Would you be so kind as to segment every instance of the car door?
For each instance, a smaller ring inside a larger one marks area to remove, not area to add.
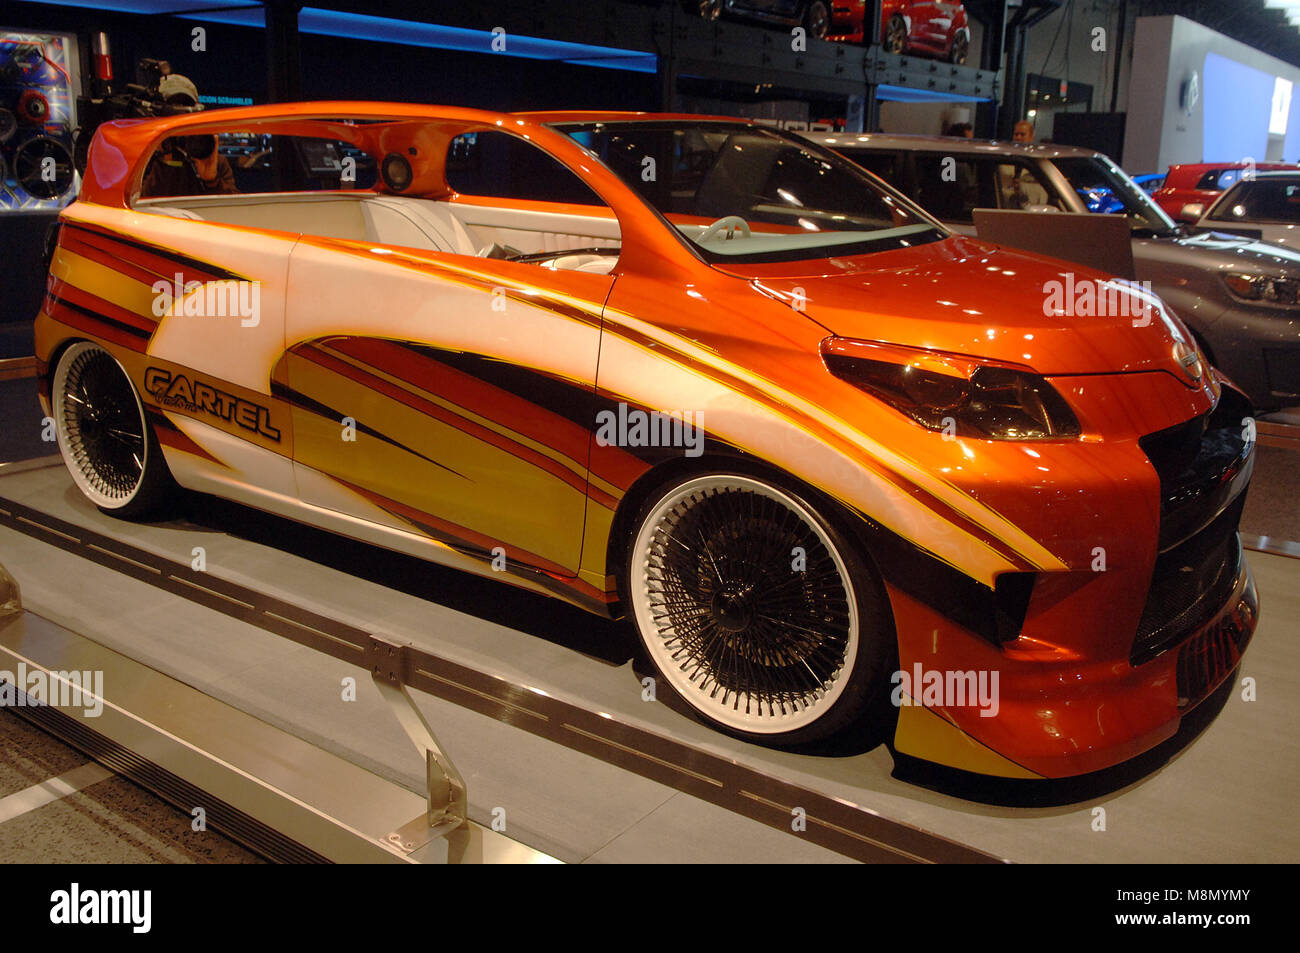
[[[908,5],[908,15],[910,19],[910,35],[912,42],[923,47],[932,53],[943,46],[943,16],[942,5],[933,0],[918,0]]]
[[[276,378],[293,409],[298,493],[312,505],[422,536],[481,558],[497,557],[559,576],[576,575],[582,547],[601,311],[614,279],[594,252],[548,260],[557,267],[484,256],[517,253],[543,255],[608,239],[613,214],[596,214],[588,231],[605,231],[605,237],[584,234],[582,207],[558,201],[554,175],[570,193],[586,187],[555,161],[521,140],[488,156],[484,141],[506,133],[480,133],[448,149],[448,181],[459,167],[459,203],[390,195],[362,196],[363,234],[306,234],[290,259],[285,356]],[[510,151],[527,149],[527,175],[514,174]],[[462,168],[477,155],[476,169]]]
[[[243,499],[250,492],[292,495],[295,485],[292,469],[292,423],[287,408],[271,393],[271,372],[284,348],[285,278],[297,231],[235,224],[235,206],[260,200],[256,196],[188,195],[138,199],[131,214],[129,242],[72,223],[64,228],[70,248],[94,263],[108,295],[127,285],[108,271],[139,280],[152,279],[152,311],[158,322],[139,367],[130,369],[142,393],[172,471],[185,485]]]

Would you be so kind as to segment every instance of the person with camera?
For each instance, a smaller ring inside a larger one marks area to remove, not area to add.
[[[232,194],[238,192],[231,167],[227,159],[218,152],[216,136],[211,134],[167,138],[149,162],[142,185],[141,198],[205,194]],[[159,92],[165,103],[175,106],[198,106],[198,90],[186,76],[168,73],[160,79]]]

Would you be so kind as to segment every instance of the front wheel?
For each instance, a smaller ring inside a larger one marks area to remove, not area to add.
[[[143,406],[129,377],[115,358],[99,345],[80,341],[67,349],[58,361],[52,388],[52,407],[60,453],[78,488],[94,504],[107,513],[132,518],[149,515],[160,510],[175,488],[155,435],[146,422]]]
[[[742,474],[718,472],[689,477],[652,496],[640,512],[628,551],[625,596],[639,637],[661,678],[700,716],[731,734],[768,744],[795,745],[824,740],[861,721],[870,708],[886,696],[897,642],[883,587],[873,566],[821,515],[791,492],[773,483]]]

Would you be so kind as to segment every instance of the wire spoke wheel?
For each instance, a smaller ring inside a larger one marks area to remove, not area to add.
[[[851,675],[860,639],[858,604],[845,560],[819,519],[797,499],[764,482],[738,475],[718,474],[689,480],[660,499],[640,525],[629,567],[629,591],[639,631],[657,667],[686,701],[708,717],[728,727],[755,734],[784,734],[812,725],[836,703]]]
[[[143,484],[150,453],[143,412],[130,380],[115,359],[106,351],[94,344],[73,345],[60,361],[54,389],[57,434],[62,455],[81,491],[96,504],[107,509],[117,509],[133,501]]]

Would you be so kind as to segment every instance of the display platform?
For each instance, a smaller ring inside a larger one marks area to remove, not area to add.
[[[1017,862],[1271,862],[1292,859],[1300,848],[1300,831],[1279,826],[1300,776],[1300,694],[1296,687],[1300,601],[1293,558],[1251,553],[1263,608],[1260,625],[1233,688],[1205,704],[1223,707],[1197,737],[1195,727],[1132,766],[1073,782],[990,783],[933,772],[898,772],[886,747],[797,753],[773,751],[722,736],[665,703],[645,701],[630,632],[546,599],[327,535],[231,504],[191,496],[181,519],[141,525],[108,518],[86,503],[56,459],[0,469],[0,554],[22,588],[27,611],[410,792],[423,792],[425,778],[405,736],[349,649],[330,654],[329,634],[370,633],[415,646],[437,669],[424,674],[433,694],[412,693],[468,784],[470,820],[485,826],[500,818],[510,839],[564,861],[660,861],[1007,860]],[[325,620],[315,634],[294,639],[295,618]],[[807,812],[804,832],[786,820],[797,806]],[[1253,678],[1257,701],[1242,700],[1241,679]],[[356,701],[342,700],[347,678],[356,679]]]

